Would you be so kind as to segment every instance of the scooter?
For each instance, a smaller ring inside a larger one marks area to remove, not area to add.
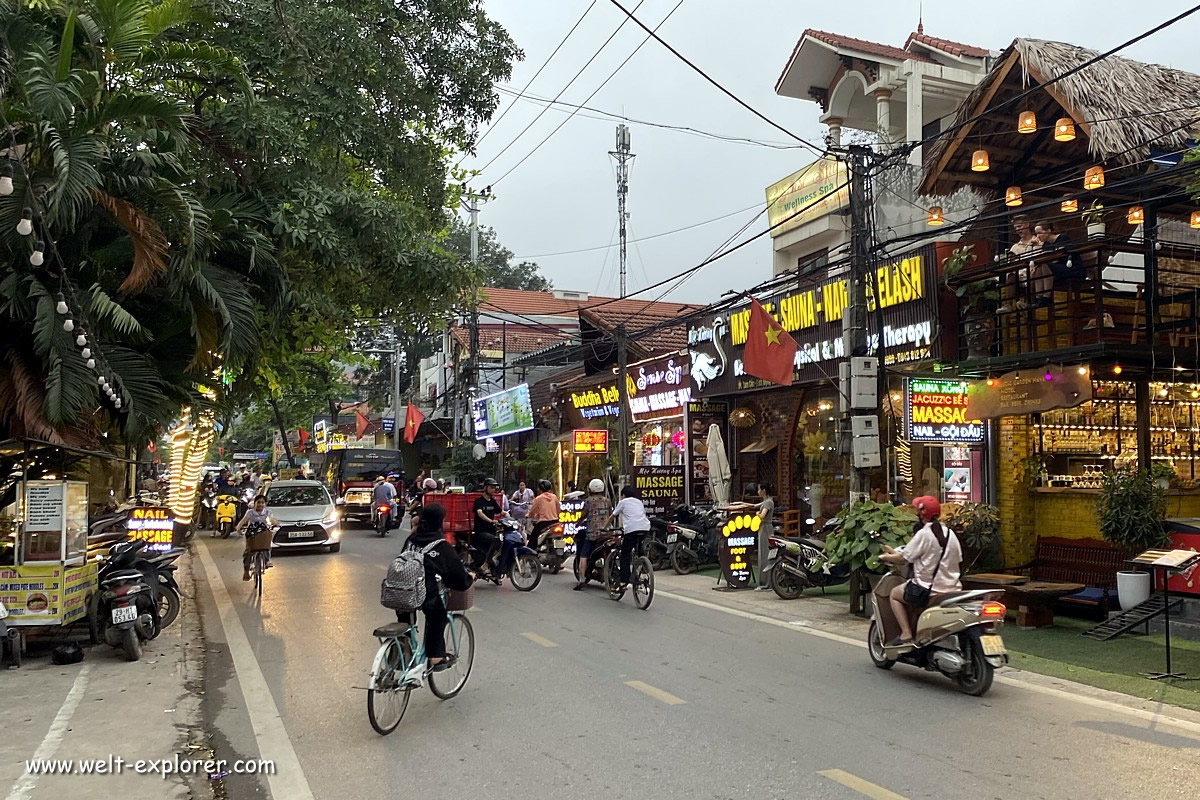
[[[4,659],[4,649],[8,648],[10,662],[8,666],[12,669],[20,668],[22,661],[20,632],[14,627],[9,627],[4,620],[10,615],[2,602],[0,602],[0,664]]]
[[[197,515],[198,519],[198,527],[201,529],[210,529],[215,528],[215,510],[217,497],[215,487],[208,486],[204,488],[201,498]]]
[[[678,543],[680,529],[697,518],[694,509],[685,505],[679,505],[674,508],[666,518],[654,516],[650,517],[651,531],[642,541],[642,554],[650,560],[655,570],[663,570],[671,565],[671,556]]]
[[[542,565],[533,549],[517,542],[523,542],[524,538],[519,522],[510,518],[502,518],[497,522],[498,534],[501,541],[498,566],[494,567],[475,544],[471,543],[464,558],[469,563],[474,563],[482,558],[482,563],[478,573],[479,578],[499,586],[506,572],[514,587],[523,592],[532,591],[539,584],[542,577]]]
[[[539,561],[546,571],[553,575],[559,573],[568,557],[574,553],[575,547],[574,536],[568,535],[564,524],[560,522],[536,522],[533,527],[529,544],[535,551]]]
[[[380,503],[375,505],[374,510],[374,527],[376,532],[381,538],[386,537],[391,524],[392,508],[391,503]]]
[[[831,565],[824,556],[824,544],[821,540],[802,537],[772,537],[768,539],[772,553],[764,574],[764,582],[771,586],[780,598],[789,600],[798,598],[805,588],[834,586],[848,583],[852,572],[846,565]]]
[[[142,653],[142,641],[156,637],[160,630],[159,608],[155,596],[155,587],[151,586],[144,571],[135,566],[145,543],[140,541],[119,543],[111,548],[108,562],[101,567],[98,577],[100,590],[94,597],[89,611],[90,621],[101,638],[112,647],[121,649],[128,661],[138,661]]]
[[[185,596],[174,577],[178,566],[173,562],[185,553],[185,549],[178,548],[137,561],[137,566],[149,579],[151,570],[156,583],[160,621],[159,629],[168,627],[177,619],[181,603],[180,598]]]
[[[695,517],[696,526],[676,525],[678,538],[675,548],[671,553],[671,564],[677,574],[689,574],[706,565],[719,562],[719,525],[716,510]],[[671,541],[668,533],[668,544]]]
[[[233,495],[227,493],[219,495],[216,499],[215,510],[215,518],[216,522],[213,533],[214,536],[218,534],[223,538],[229,538],[236,524],[238,512],[238,499]]]
[[[898,662],[941,673],[955,681],[962,692],[974,696],[984,695],[992,684],[995,668],[1005,665],[1008,659],[1002,637],[994,631],[1005,619],[1006,607],[996,599],[1003,595],[1003,590],[972,590],[931,597],[930,605],[923,610],[912,609],[910,614],[915,634],[913,643],[896,646],[888,646],[899,634],[899,627],[892,610],[889,597],[892,590],[905,582],[905,578],[894,572],[882,578],[873,591],[874,610],[868,633],[868,651],[874,666],[888,670]]]

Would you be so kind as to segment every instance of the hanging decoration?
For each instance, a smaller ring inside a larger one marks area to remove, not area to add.
[[[1084,178],[1084,188],[1090,190],[1095,190],[1101,188],[1105,185],[1105,180],[1104,171],[1102,166],[1097,165],[1087,169]]]
[[[1011,186],[1006,189],[1005,196],[1005,206],[1014,207],[1022,205],[1023,201],[1020,187],[1016,186]]]
[[[1032,134],[1037,132],[1037,122],[1035,113],[1030,110],[1020,112],[1017,129],[1020,134]]]
[[[1075,126],[1073,120],[1067,117],[1057,119],[1055,127],[1054,140],[1062,142],[1068,142],[1076,139]]]
[[[978,149],[973,152],[972,156],[971,171],[984,172],[990,170],[989,155],[985,149]]]
[[[686,434],[684,430],[678,429],[671,435],[671,444],[677,451],[684,452],[686,445]]]
[[[1135,205],[1130,207],[1127,212],[1127,222],[1131,225],[1141,225],[1145,220],[1145,216],[1143,207],[1139,205]]]
[[[1063,199],[1060,206],[1060,210],[1064,213],[1074,213],[1078,211],[1079,207],[1078,198],[1069,197]]]
[[[644,447],[649,448],[655,448],[662,444],[662,437],[655,430],[642,435],[641,441]]]
[[[927,224],[930,226],[942,226],[945,222],[942,206],[932,206],[928,208]]]

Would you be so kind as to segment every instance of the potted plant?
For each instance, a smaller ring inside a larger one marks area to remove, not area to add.
[[[1104,238],[1106,231],[1104,217],[1104,207],[1098,200],[1094,200],[1081,214],[1081,217],[1086,226],[1087,236],[1089,239],[1096,238]]]
[[[1124,465],[1103,474],[1096,510],[1101,535],[1132,557],[1146,550],[1168,544],[1169,538],[1165,528],[1166,496],[1151,471]],[[1119,603],[1124,611],[1148,600],[1151,590],[1151,577],[1148,572],[1134,571],[1119,571],[1117,575]]]
[[[975,244],[967,244],[954,250],[941,261],[943,281],[958,299],[960,316],[963,321],[969,358],[980,358],[989,356],[995,335],[995,319],[991,308],[1000,295],[992,279],[984,278],[966,282],[956,287],[950,285],[964,269],[979,260],[974,252]]]
[[[854,575],[851,585],[851,612],[867,613],[866,605],[862,600],[886,570],[878,559],[884,546],[899,547],[905,544],[913,535],[913,525],[916,520],[915,511],[909,506],[895,506],[864,499],[853,504],[842,516],[839,527],[825,538],[825,554],[829,563],[843,565],[851,569]]]
[[[996,551],[999,540],[999,509],[995,506],[984,503],[963,502],[955,504],[944,504],[942,517],[944,524],[957,534],[963,547],[962,573],[972,572],[978,563],[984,569],[996,566]]]
[[[1151,466],[1150,475],[1155,481],[1159,488],[1165,491],[1178,479],[1178,473],[1169,462],[1156,462]]]

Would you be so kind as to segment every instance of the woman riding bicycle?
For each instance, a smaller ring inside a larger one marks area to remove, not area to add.
[[[248,508],[242,519],[238,523],[235,530],[240,534],[246,527],[271,527],[276,524],[266,507],[266,497],[261,494],[254,498],[252,507]],[[253,554],[250,549],[250,539],[247,537],[243,554],[243,581],[251,580],[250,566]],[[268,568],[270,565],[270,554],[268,550]]]
[[[636,489],[630,484],[621,489],[621,499],[613,509],[612,513],[603,526],[609,528],[618,516],[622,523],[623,534],[620,561],[620,579],[622,584],[629,584],[631,566],[639,550],[642,539],[652,528],[643,503]]]
[[[451,664],[446,658],[445,631],[448,621],[448,613],[441,596],[438,575],[446,588],[462,592],[471,586],[474,577],[465,570],[461,558],[447,539],[443,527],[446,509],[440,504],[432,503],[422,508],[417,528],[408,538],[406,547],[422,549],[438,541],[438,544],[425,557],[425,576],[426,596],[421,608],[425,616],[424,638],[427,663],[425,672],[443,671]],[[410,673],[408,680],[419,685],[424,677],[424,671],[414,675]],[[396,611],[398,621],[409,622],[409,612]]]

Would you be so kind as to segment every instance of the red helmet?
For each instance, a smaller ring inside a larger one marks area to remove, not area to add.
[[[916,509],[921,520],[927,522],[940,515],[940,504],[938,500],[931,496],[923,496],[912,499],[912,505]]]

